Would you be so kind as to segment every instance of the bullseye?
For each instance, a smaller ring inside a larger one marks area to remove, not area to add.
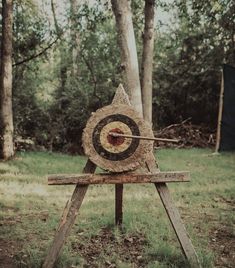
[[[118,146],[124,143],[125,139],[124,137],[115,137],[108,134],[107,138],[108,142],[114,146]],[[114,133],[123,134],[125,133],[118,128],[113,128],[115,129],[111,129],[110,132]]]

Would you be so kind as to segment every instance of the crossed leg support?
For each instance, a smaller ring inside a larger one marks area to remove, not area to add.
[[[56,261],[59,255],[61,249],[74,223],[79,210],[89,185],[78,185],[77,184],[70,201],[66,205],[53,241],[51,245],[45,260],[43,264],[42,268],[53,268]],[[190,239],[187,234],[186,230],[182,221],[178,210],[175,206],[167,186],[166,183],[155,183],[155,186],[160,196],[161,200],[181,246],[182,250],[190,265],[190,267],[195,268],[201,267],[199,263],[197,255]],[[116,184],[115,187],[116,198],[119,196],[118,200],[116,199],[116,224],[122,224],[122,204],[123,184]],[[96,166],[92,162],[88,160],[83,172],[85,173],[89,172],[94,173]]]

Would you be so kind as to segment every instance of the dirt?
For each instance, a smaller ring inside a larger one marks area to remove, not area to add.
[[[14,255],[17,250],[18,247],[19,249],[19,246],[17,242],[0,238],[0,268],[15,268],[16,266],[14,259]],[[15,219],[12,217],[8,217],[10,218],[2,219],[0,221],[0,229],[1,227],[2,226],[12,226],[12,228],[19,222],[19,218]],[[13,207],[7,206],[9,207],[0,208],[3,210],[11,211],[15,211],[17,210]]]
[[[117,259],[123,263],[131,265],[134,268],[142,268],[147,266],[148,261],[148,257],[144,256],[144,252],[147,244],[146,238],[140,233],[132,234],[132,235],[120,232],[115,235],[114,229],[104,228],[98,234],[90,237],[84,237],[84,233],[80,232],[78,233],[78,237],[76,241],[72,243],[72,250],[76,253],[82,256],[85,261],[84,268],[93,267],[98,267],[113,268],[118,267],[115,262]],[[215,221],[216,223],[209,233],[210,239],[209,246],[215,257],[214,267],[227,268],[235,268],[235,231],[234,226]],[[22,248],[18,241],[12,240],[0,239],[0,268],[14,268],[18,266],[15,264],[16,257]],[[18,217],[14,218],[8,218],[0,221],[0,225],[12,225],[12,228],[23,220]],[[219,199],[225,202],[235,210],[235,205],[234,200],[225,200]],[[46,220],[43,216],[42,221]],[[23,259],[17,260],[23,262]]]
[[[235,236],[233,232],[232,234],[232,230],[228,229],[226,226],[222,226],[218,229],[215,229],[211,232],[210,245],[211,248],[214,253],[215,257],[215,264],[214,262],[215,267],[223,267],[234,268],[235,266]]]
[[[214,253],[215,257],[215,264],[214,262],[215,267],[219,267],[234,268],[235,266],[235,224],[230,223],[230,224],[225,225],[226,223],[222,224],[221,223],[218,227],[213,229],[210,233],[210,247]],[[228,209],[232,212],[230,213],[235,213],[235,199],[227,199],[221,196],[214,201],[224,203],[228,206]]]
[[[84,267],[100,267],[97,262],[102,261],[102,267],[106,267],[111,268],[117,267],[115,263],[115,259],[112,260],[112,256],[115,254],[119,260],[124,263],[128,263],[132,265],[132,267],[139,267],[137,268],[146,267],[147,263],[143,256],[144,247],[146,244],[146,239],[140,234],[131,235],[123,234],[114,235],[113,231],[107,228],[103,228],[99,234],[91,237],[89,242],[81,243],[79,239],[72,244],[73,250],[77,252],[85,259],[86,263]]]
[[[0,268],[15,268],[16,266],[14,259],[14,256],[16,249],[19,246],[13,241],[8,241],[0,239]]]
[[[15,240],[9,240],[0,238],[0,268],[14,268],[18,267],[19,263],[24,264],[24,259],[28,256],[24,255],[20,257],[22,258],[19,261],[19,253],[22,249],[22,242]],[[26,218],[30,218],[34,219],[36,214],[36,217],[41,220],[45,222],[48,216],[48,212],[39,212],[41,213],[25,214],[17,214],[19,215],[12,217],[14,216],[7,217],[4,219],[0,219],[0,229],[2,225],[3,226],[11,226],[12,229],[16,228],[16,225],[22,223],[25,219]],[[18,211],[18,210],[12,207],[4,207],[4,210],[13,211]]]

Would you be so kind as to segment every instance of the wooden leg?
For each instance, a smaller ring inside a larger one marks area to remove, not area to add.
[[[123,217],[123,184],[115,184],[115,224],[118,225],[122,225]]]
[[[54,265],[57,259],[61,249],[73,225],[85,195],[87,191],[89,185],[76,185],[76,187],[74,191],[70,201],[68,201],[66,205],[60,221],[59,226],[56,232],[54,239],[48,252],[45,260],[42,266],[42,268],[50,268],[54,267]],[[85,167],[84,168],[83,172],[86,173],[91,172],[89,173],[94,173],[95,169],[96,169],[96,165],[94,164],[89,160],[88,160]]]
[[[201,267],[195,250],[189,237],[182,221],[178,210],[174,204],[174,203],[170,195],[170,193],[166,183],[155,183],[155,186],[160,196],[162,202],[175,232],[184,254],[188,260],[190,265],[190,267],[195,268]]]
[[[72,197],[70,202],[68,203],[67,204],[63,213],[59,226],[57,230],[53,241],[43,265],[42,268],[50,268],[54,267],[54,264],[57,259],[61,249],[69,233],[78,213],[78,211],[82,203],[84,197],[88,188],[88,185],[83,186],[79,185],[77,185],[75,189]]]
[[[179,212],[172,199],[168,188],[166,184],[167,183],[155,183],[155,186],[158,192],[164,207],[171,223],[175,232],[182,249],[183,252],[189,263],[191,268],[197,268],[201,267],[196,252],[188,235],[185,228],[180,216]],[[150,153],[146,162],[146,167],[150,172],[154,172],[159,171],[155,158],[153,153]]]

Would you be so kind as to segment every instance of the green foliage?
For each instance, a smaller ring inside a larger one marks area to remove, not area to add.
[[[214,128],[216,124],[221,76],[221,68],[223,63],[235,64],[234,28],[233,23],[235,19],[235,8],[234,1],[193,1],[176,0],[170,5],[175,11],[174,27],[165,33],[158,32],[155,51],[156,55],[155,57],[157,65],[154,74],[154,111],[157,115],[158,124],[162,125],[169,124],[191,117],[193,122],[198,124],[205,123]]]
[[[48,119],[44,106],[41,104],[37,97],[40,91],[42,82],[46,80],[46,73],[42,71],[46,57],[45,53],[41,59],[37,58],[32,61],[27,61],[32,57],[38,53],[38,50],[47,45],[46,38],[48,28],[47,26],[45,17],[41,16],[37,6],[32,0],[24,1],[19,0],[14,2],[14,25],[13,29],[14,33],[13,52],[13,104],[14,118],[15,136],[20,136],[27,139],[29,137],[36,140],[40,145],[41,141],[38,137],[45,127],[45,123]],[[25,61],[25,63],[20,63]]]
[[[51,131],[54,135],[52,145],[54,149],[63,149],[70,152],[74,150],[81,152],[81,139],[82,131],[91,113],[95,111],[99,108],[110,103],[115,89],[118,85],[120,81],[120,77],[118,68],[119,64],[118,49],[116,45],[115,31],[115,27],[110,18],[109,13],[103,13],[97,6],[91,7],[84,5],[79,12],[77,18],[77,25],[80,35],[79,61],[78,64],[78,75],[72,74],[71,50],[64,50],[60,57],[63,57],[62,65],[59,66],[60,70],[60,83],[54,93],[54,99],[53,103],[49,108]],[[64,39],[62,46],[65,48],[69,46]]]
[[[72,153],[81,153],[81,139],[82,131],[90,114],[99,108],[111,102],[115,89],[121,81],[120,51],[117,44],[115,23],[110,6],[107,1],[98,1],[94,4],[90,5],[86,3],[80,6],[76,12],[72,12],[69,2],[63,2],[64,11],[58,15],[59,4],[55,5],[56,9],[57,29],[52,21],[52,15],[48,15],[41,11],[42,4],[36,4],[31,0],[24,1],[18,0],[14,2],[14,59],[13,100],[15,135],[32,139],[36,145],[34,149],[41,149],[60,150]],[[153,81],[153,122],[155,129],[191,117],[193,123],[208,125],[215,129],[218,107],[218,99],[221,75],[221,67],[223,63],[235,64],[234,30],[235,12],[235,5],[233,0],[217,1],[176,0],[172,2],[158,1],[158,8],[172,14],[169,22],[164,25],[159,21],[156,27],[156,34]],[[140,61],[142,50],[142,33],[144,24],[143,1],[136,0],[132,1],[133,19],[135,30],[138,54]],[[73,69],[73,49],[77,50],[76,74]],[[73,39],[74,31],[78,32],[79,40],[77,44]],[[54,46],[48,46],[55,41]],[[45,51],[38,57],[41,51]]]

